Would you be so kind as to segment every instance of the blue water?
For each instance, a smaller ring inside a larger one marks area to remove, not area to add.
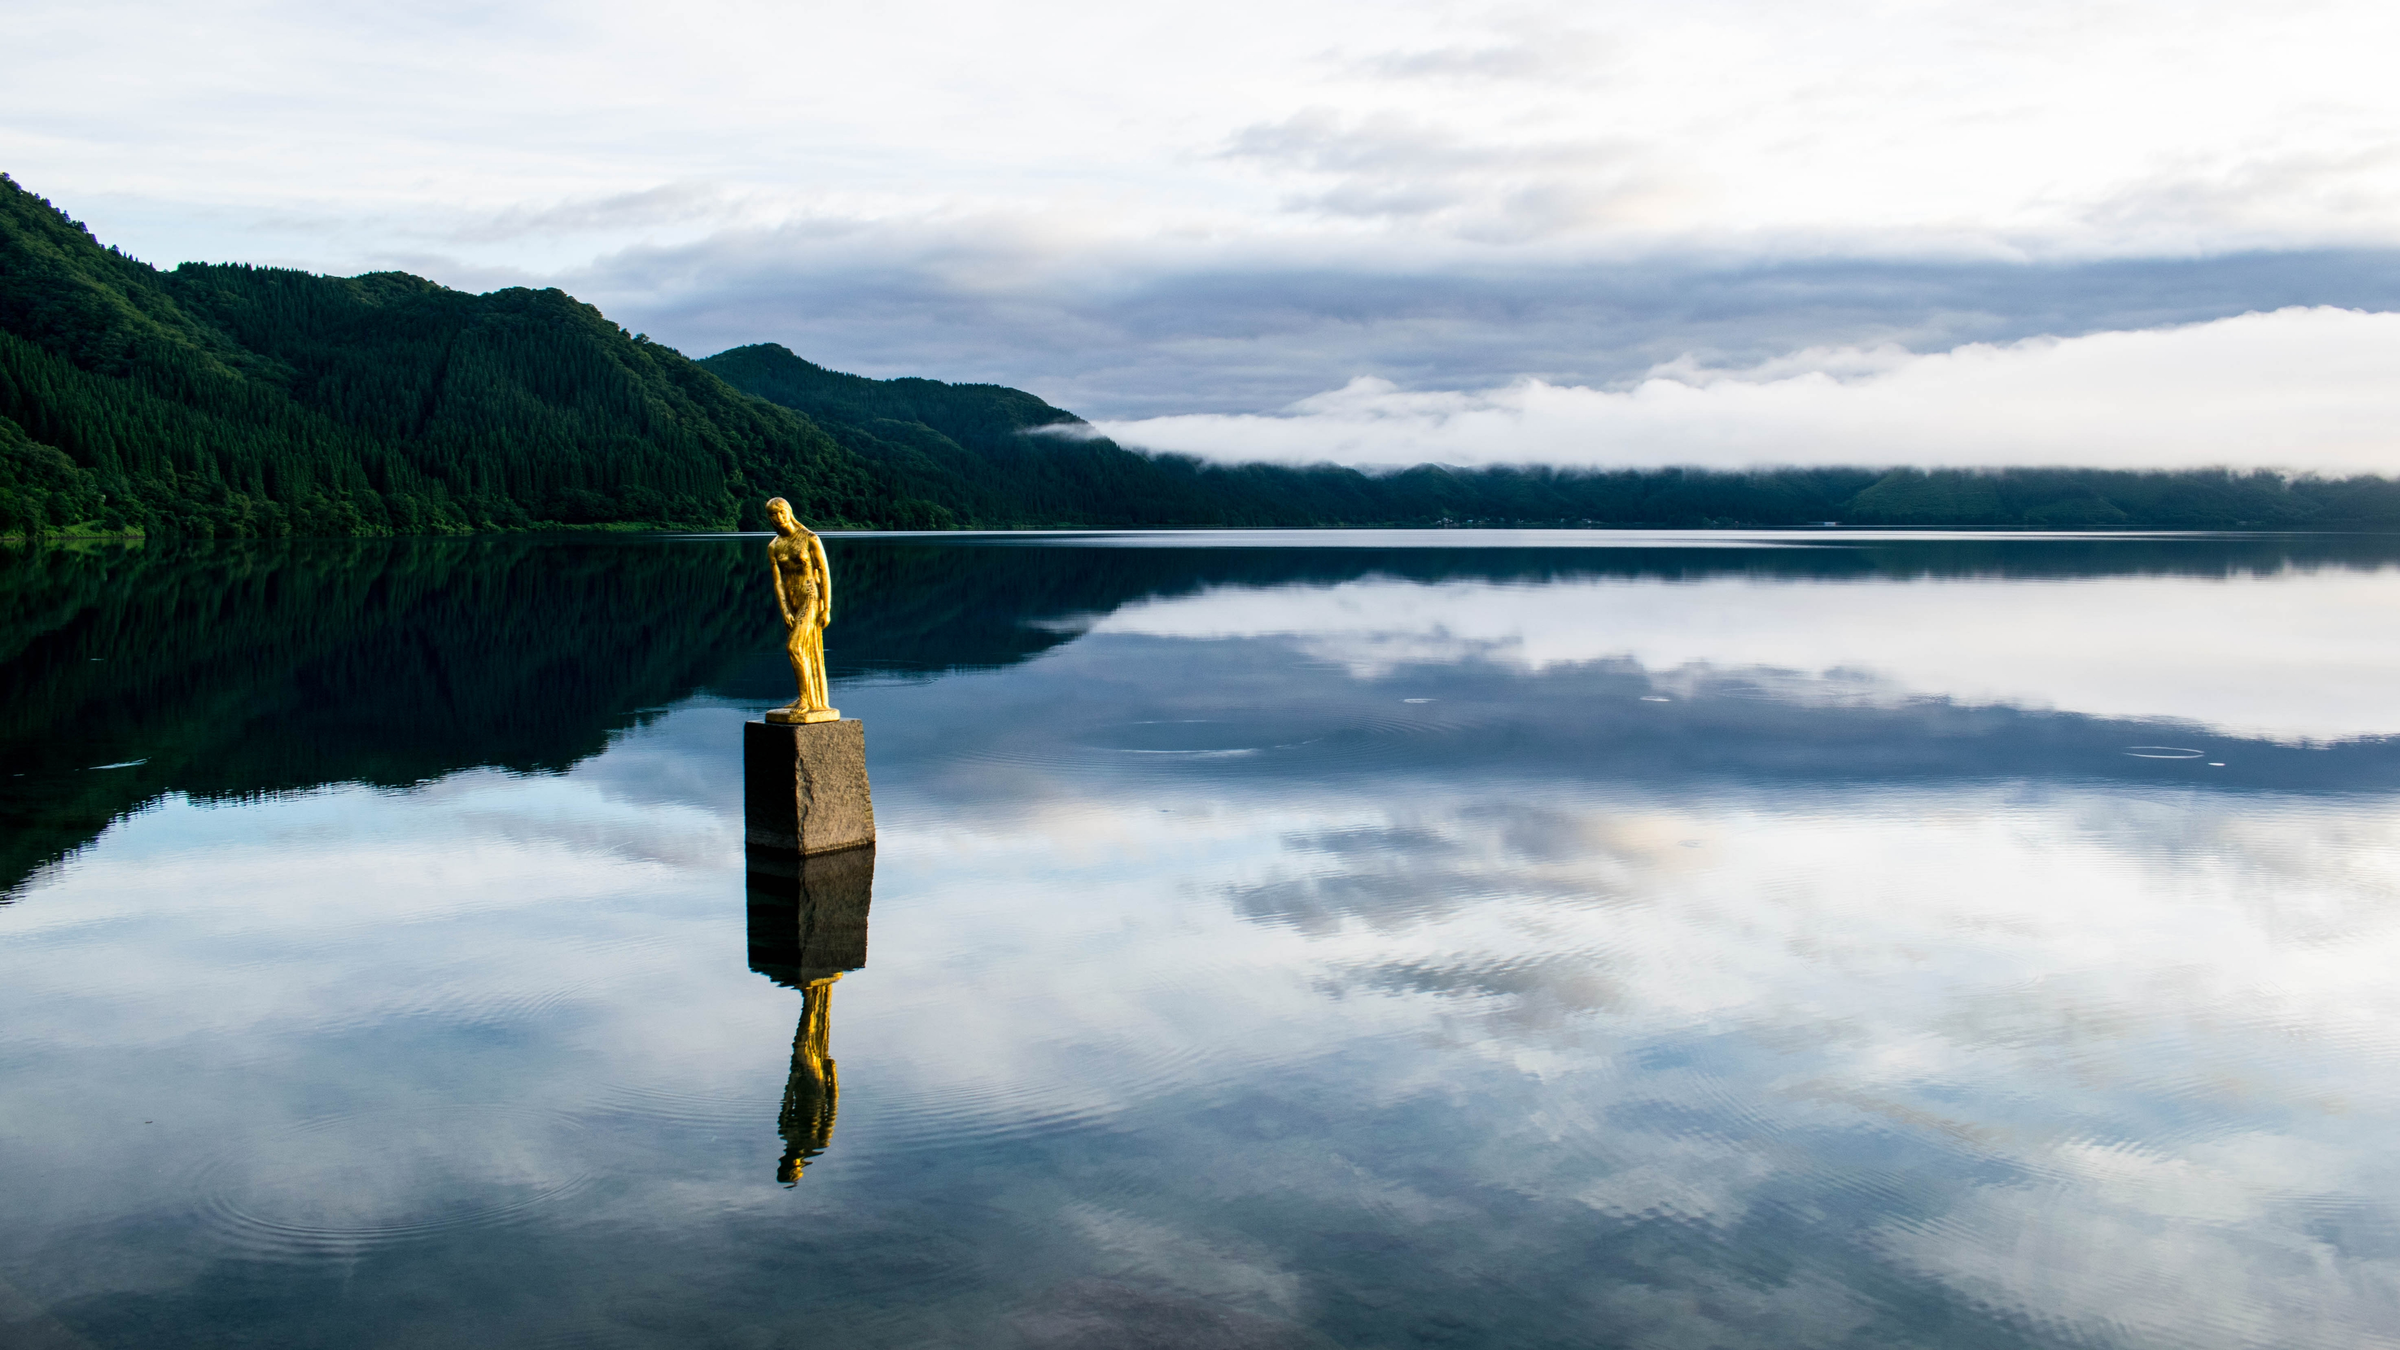
[[[790,696],[759,538],[102,550],[4,563],[9,865],[0,950],[0,1342],[70,1346],[2368,1346],[2400,1343],[2400,540],[1440,533],[835,539],[834,701],[865,724],[879,835],[864,964],[824,987],[840,1093],[831,1136],[789,1183],[780,1124],[804,994],[760,970],[741,820],[740,724]]]

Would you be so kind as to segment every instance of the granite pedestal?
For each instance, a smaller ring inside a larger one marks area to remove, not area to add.
[[[804,724],[744,724],[745,844],[809,856],[873,844],[876,834],[864,755],[863,723],[855,718]]]

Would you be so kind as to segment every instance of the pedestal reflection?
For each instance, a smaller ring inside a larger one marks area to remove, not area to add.
[[[749,963],[753,970],[802,994],[802,1009],[792,1048],[791,1066],[777,1128],[785,1144],[776,1179],[795,1185],[809,1163],[830,1148],[838,1107],[838,1074],[830,1052],[831,987],[843,974],[865,966],[868,914],[871,902],[875,849],[870,846],[806,856],[752,847],[746,855]]]

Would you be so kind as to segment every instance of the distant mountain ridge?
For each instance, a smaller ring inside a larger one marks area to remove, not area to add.
[[[913,510],[807,419],[736,392],[683,356],[629,334],[562,292],[515,289],[470,296],[400,272],[336,279],[283,269],[187,264],[165,273],[104,247],[62,213],[0,176],[0,492],[1,528],[88,528],[228,536],[475,532],[546,524],[734,527],[768,491],[783,491],[817,519],[907,520]]]
[[[767,343],[695,360],[626,330],[561,291],[514,288],[473,296],[397,271],[344,278],[238,264],[185,264],[163,272],[104,245],[64,213],[0,174],[0,536],[111,533],[244,537],[454,534],[538,528],[763,529],[763,499],[786,495],[812,525],[876,528],[1405,525],[1783,526],[1822,522],[1963,527],[2400,528],[2400,486],[2377,477],[2289,480],[2271,473],[2015,470],[1993,473],[1827,468],[1747,472],[1422,467],[1378,474],[1333,466],[1221,465],[1124,449],[1032,394],[999,386],[843,375]]]

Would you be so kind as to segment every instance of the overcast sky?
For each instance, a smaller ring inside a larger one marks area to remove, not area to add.
[[[773,340],[841,370],[1013,383],[1098,420],[1127,442],[1240,458],[1591,462],[2240,463],[2400,471],[2399,321],[2400,193],[2400,7],[2359,3],[1770,3],[1766,0],[1511,6],[1227,0],[1202,4],[163,4],[21,0],[7,11],[0,167],[150,262],[240,258],[343,273],[400,266],[464,288],[556,283],[691,354]]]

